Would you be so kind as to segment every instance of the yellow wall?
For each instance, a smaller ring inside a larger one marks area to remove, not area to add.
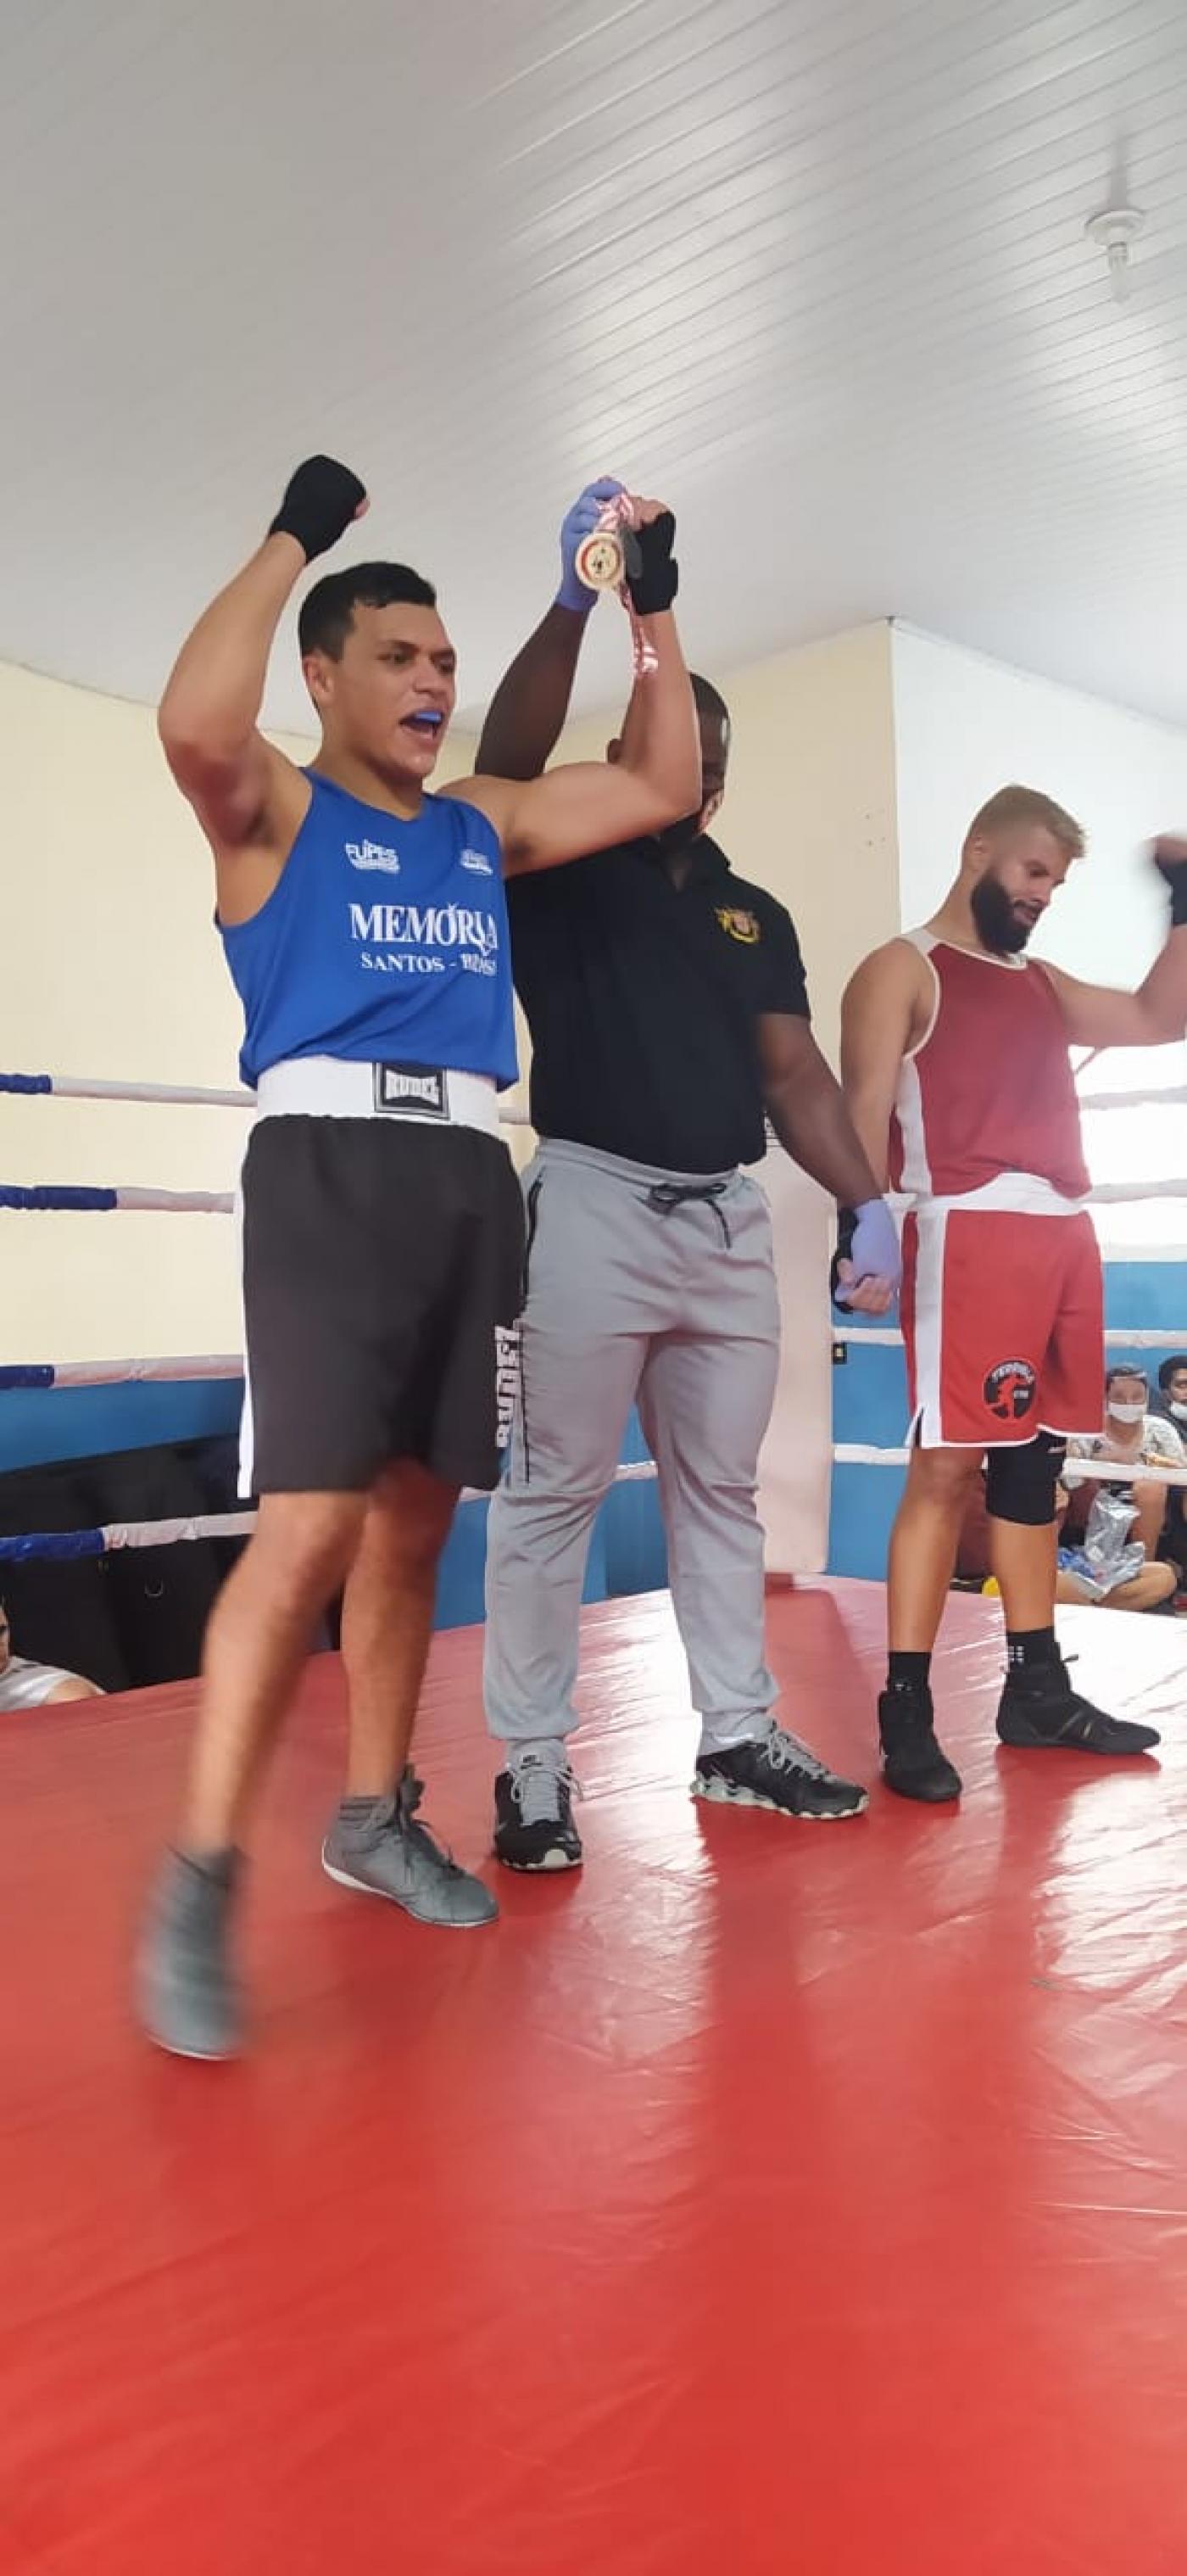
[[[239,1015],[212,925],[212,870],[202,837],[167,775],[150,711],[0,666],[0,738],[4,747],[3,1060],[8,1069],[223,1087],[234,1082]],[[759,879],[789,904],[801,932],[822,1043],[832,1048],[839,993],[859,951],[895,927],[894,769],[887,629],[877,626],[737,674],[713,672],[734,709],[734,757],[720,835],[739,872]],[[224,1217],[148,1215],[0,1215],[0,1359],[36,1361],[238,1350],[240,1333],[232,1228]],[[245,1125],[238,1112],[0,1098],[0,1181],[232,1188]],[[603,719],[574,728],[565,750],[600,753],[611,726]],[[473,744],[457,736],[442,773],[456,775],[470,765]]]

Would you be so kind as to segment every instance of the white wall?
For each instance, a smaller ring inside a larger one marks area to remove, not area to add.
[[[936,908],[953,876],[965,830],[977,807],[998,787],[1014,779],[1049,793],[1072,812],[1086,830],[1088,846],[1035,938],[1033,949],[1087,980],[1131,988],[1141,981],[1166,933],[1168,904],[1144,847],[1158,830],[1187,830],[1187,731],[1171,728],[896,624],[891,643],[902,925],[920,924]],[[1184,1112],[1176,1108],[1107,1113],[1085,1121],[1093,1180],[1132,1180],[1187,1175]],[[1099,1212],[1099,1231],[1108,1246],[1187,1244],[1186,1200]],[[1116,1090],[1187,1082],[1187,1049],[1182,1046],[1109,1056],[1092,1066],[1091,1084]]]

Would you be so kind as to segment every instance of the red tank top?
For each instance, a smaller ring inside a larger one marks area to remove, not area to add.
[[[965,1195],[1009,1173],[1036,1176],[1067,1198],[1079,1198],[1089,1189],[1066,1025],[1052,984],[1040,964],[999,961],[945,944],[922,932],[911,935],[935,978],[935,1008],[927,1034],[901,1067],[891,1126],[891,1176],[893,1187],[923,1198]]]

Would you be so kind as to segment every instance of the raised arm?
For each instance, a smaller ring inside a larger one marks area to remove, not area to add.
[[[319,456],[298,468],[264,543],[200,618],[178,657],[159,707],[158,730],[173,776],[193,806],[215,853],[223,918],[244,918],[265,899],[294,835],[309,792],[298,771],[258,731],[269,657],[281,615],[307,562],[336,541],[367,505],[363,485],[343,466]]]
[[[481,807],[502,837],[506,873],[510,874],[550,867],[626,840],[649,835],[699,809],[701,775],[700,746],[692,693],[671,607],[677,585],[677,569],[671,553],[675,521],[659,502],[636,502],[635,541],[629,584],[637,616],[654,664],[642,680],[632,742],[618,761],[563,765],[525,784],[487,775],[456,782],[443,791]]]
[[[1062,1007],[1071,1043],[1100,1049],[1162,1045],[1183,1037],[1187,1027],[1187,840],[1165,835],[1152,845],[1155,864],[1171,890],[1170,923],[1164,945],[1140,987],[1130,992],[1085,983],[1042,961]]]
[[[477,772],[522,782],[536,777],[544,770],[564,727],[589,616],[598,596],[577,575],[575,558],[580,544],[596,528],[603,504],[624,488],[610,477],[587,485],[564,519],[560,534],[562,578],[554,603],[507,670],[492,699],[481,734],[476,763]]]

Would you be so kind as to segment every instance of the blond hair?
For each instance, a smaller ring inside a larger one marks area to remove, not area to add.
[[[1014,782],[1001,788],[983,804],[969,825],[964,845],[966,850],[972,842],[1021,827],[1039,827],[1050,833],[1071,860],[1082,856],[1085,848],[1085,833],[1072,816],[1047,795]]]

